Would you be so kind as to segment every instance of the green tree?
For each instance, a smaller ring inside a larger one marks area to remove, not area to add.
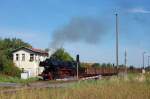
[[[3,69],[4,64],[8,61],[7,60],[6,54],[5,56],[1,50],[0,52],[0,71],[4,70]]]
[[[107,64],[106,63],[102,63],[101,67],[102,66],[103,67],[107,67]]]
[[[110,63],[107,63],[107,67],[112,67],[114,66]]]
[[[67,52],[62,48],[58,49],[57,50],[54,54],[51,55],[52,60],[53,59],[57,59],[63,61],[73,61],[74,60],[68,52]]]
[[[7,38],[3,39],[0,39],[0,72],[4,74],[6,74],[12,76],[19,76],[21,71],[20,70],[20,69],[16,67],[13,63],[12,58],[12,51],[18,48],[23,46],[26,47],[32,47],[30,44],[26,43],[20,39],[12,38],[13,39]]]
[[[96,68],[100,68],[100,64],[99,63],[95,63],[91,65],[93,66],[92,67]]]
[[[84,68],[88,68],[92,67],[92,64],[90,63],[80,63],[80,66]]]
[[[29,48],[33,47],[29,44],[25,42],[20,39],[15,38],[9,39],[11,38],[7,38],[3,39],[0,39],[0,51],[4,51],[3,52],[9,59],[12,58],[12,52],[13,50],[23,46],[24,47],[31,47]]]

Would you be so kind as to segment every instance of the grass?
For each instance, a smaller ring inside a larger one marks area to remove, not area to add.
[[[27,79],[26,80],[18,78],[19,77],[13,77],[0,74],[0,82],[4,82],[17,83],[28,84],[26,83],[37,81],[38,79],[39,78],[34,78],[36,77]]]
[[[150,99],[150,74],[140,75],[142,74],[129,74],[126,79],[123,77],[112,77],[109,79],[104,79],[95,81],[88,80],[90,81],[80,81],[69,86],[64,88],[55,88],[39,89],[35,89],[27,90],[23,89],[13,94],[6,95],[1,93],[0,95],[0,99]],[[142,80],[140,79],[143,78]]]

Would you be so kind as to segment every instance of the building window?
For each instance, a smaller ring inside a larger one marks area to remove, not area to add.
[[[16,54],[16,61],[20,60],[19,59],[19,54]]]
[[[25,61],[25,54],[22,54],[22,61]]]
[[[34,61],[34,54],[30,54],[30,61]]]

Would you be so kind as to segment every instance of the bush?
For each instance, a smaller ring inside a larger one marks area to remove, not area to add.
[[[0,69],[1,73],[11,76],[18,77],[20,76],[21,70],[14,65],[12,60],[9,59],[5,56],[7,55],[4,55],[1,51],[0,56]]]
[[[5,64],[4,62],[3,71],[2,72],[7,75],[16,77],[20,77],[21,70],[17,67],[15,66],[11,60],[8,60]]]

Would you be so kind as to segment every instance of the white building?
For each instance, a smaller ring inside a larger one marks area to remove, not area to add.
[[[13,61],[17,67],[24,70],[24,71],[29,73],[29,77],[34,77],[41,73],[42,72],[44,68],[39,66],[40,61],[44,61],[48,56],[48,53],[44,51],[37,49],[22,47],[20,48],[19,48],[13,51]]]

